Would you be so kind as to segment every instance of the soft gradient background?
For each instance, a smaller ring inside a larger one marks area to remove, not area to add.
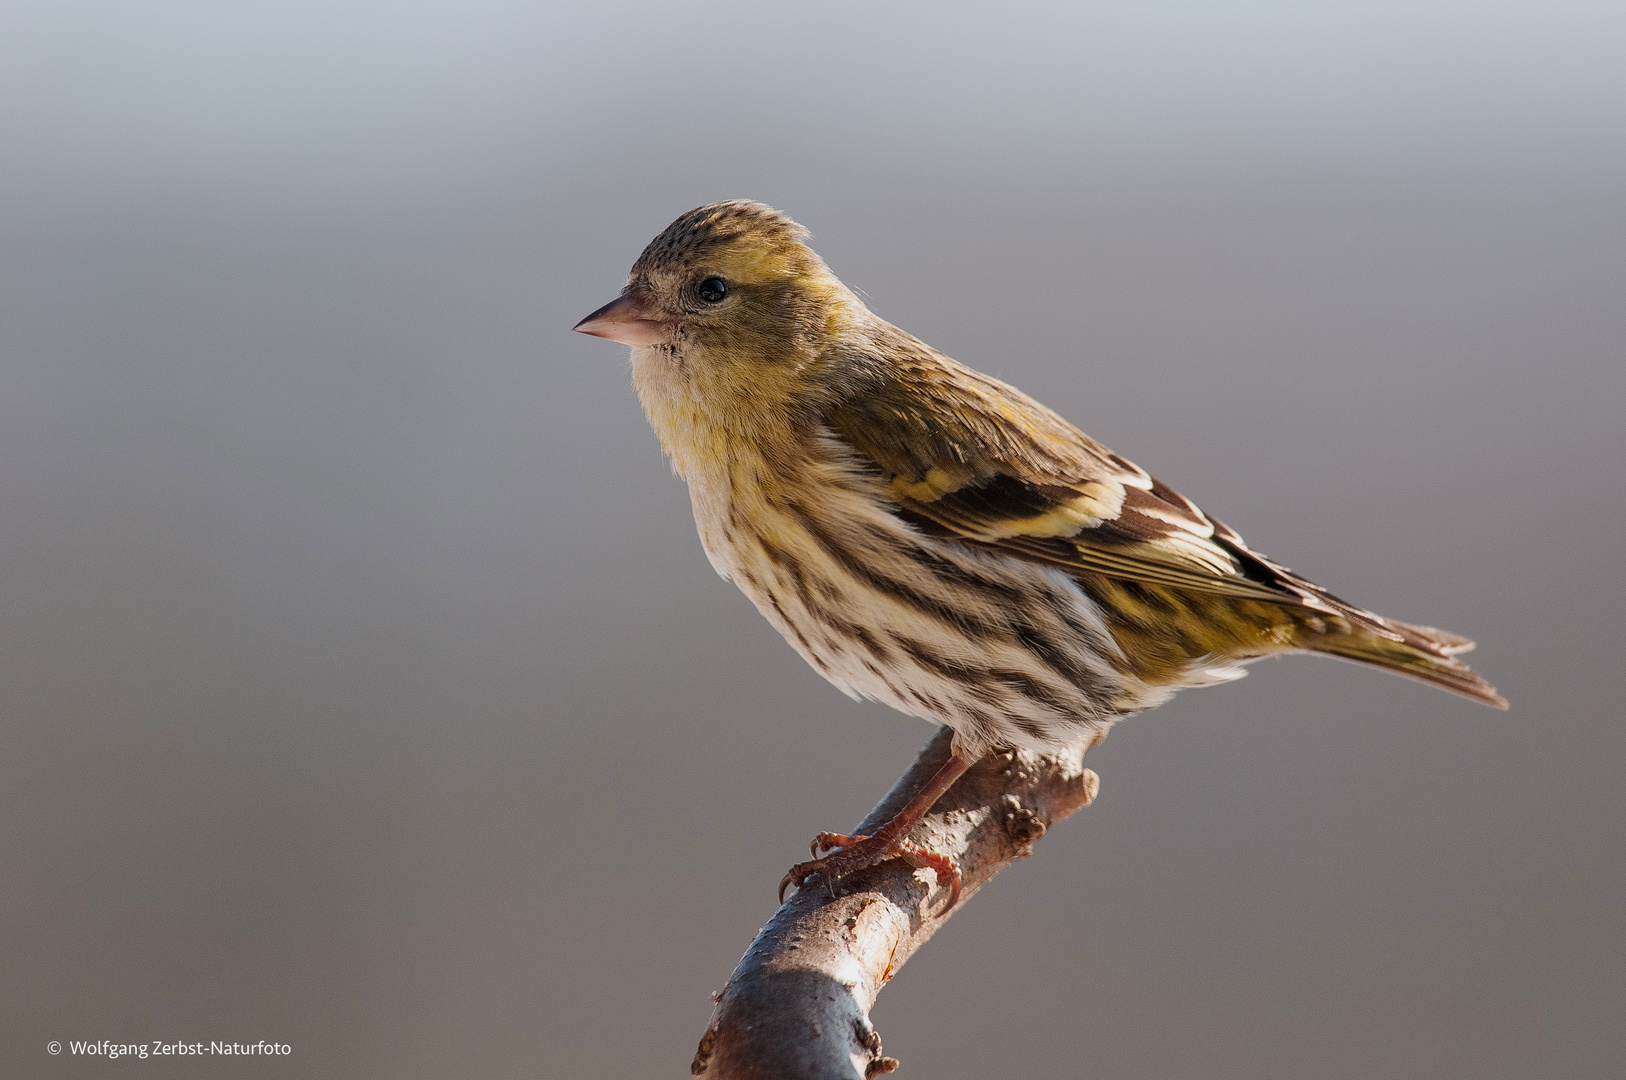
[[[640,247],[684,208],[728,196],[760,197],[812,227],[820,253],[882,314],[962,360],[1020,384],[1240,529],[1252,543],[1362,604],[1478,637],[1476,665],[1514,701],[1506,715],[1348,665],[1288,659],[1124,725],[1092,756],[1103,797],[970,904],[881,998],[875,1019],[908,1077],[1594,1078],[1626,1071],[1625,665],[1626,391],[1626,7],[1602,2],[915,4],[552,6],[530,3],[73,3],[9,3],[0,32],[0,1074],[19,1077],[683,1077],[711,1002],[813,832],[854,824],[926,741],[928,727],[828,689],[711,569],[628,384],[624,350],[567,329],[614,294]],[[48,1040],[284,1041],[294,1056],[272,1061],[50,1059]]]

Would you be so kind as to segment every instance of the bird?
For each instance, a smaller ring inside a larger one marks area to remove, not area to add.
[[[1160,704],[1178,690],[1234,681],[1254,659],[1296,651],[1327,655],[1398,673],[1504,710],[1507,700],[1455,656],[1474,647],[1467,637],[1365,611],[1248,547],[1237,532],[1015,387],[967,367],[877,316],[811,249],[809,230],[764,203],[729,199],[680,214],[636,259],[620,294],[572,329],[629,346],[633,387],[673,469],[688,485],[699,537],[708,559],[820,675],[843,691],[952,728],[951,756],[916,796],[870,836],[821,833],[779,887],[826,884],[893,856],[934,872],[951,909],[960,897],[960,874],[954,860],[910,841],[908,833],[952,783],[986,753],[1014,748],[1051,752],[1099,740],[1116,721]]]

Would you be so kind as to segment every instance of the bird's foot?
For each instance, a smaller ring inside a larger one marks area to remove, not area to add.
[[[826,852],[832,852],[852,847],[856,844],[867,839],[865,835],[848,836],[843,834],[821,832],[815,836],[810,845],[810,852],[816,862]]]
[[[917,869],[930,869],[935,873],[938,883],[949,888],[949,899],[942,911],[952,909],[960,898],[962,879],[957,862],[951,857],[939,854],[911,841],[886,837],[884,828],[877,836],[849,836],[831,833],[819,833],[811,844],[813,860],[793,866],[780,883],[779,897],[782,904],[787,886],[794,885],[800,890],[815,875],[821,878],[833,897],[835,880],[893,857],[902,858]],[[821,850],[830,852],[821,856]]]

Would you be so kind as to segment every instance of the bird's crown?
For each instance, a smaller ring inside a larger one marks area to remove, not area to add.
[[[674,270],[708,263],[729,271],[736,282],[751,283],[798,276],[818,263],[817,258],[806,245],[807,229],[765,204],[741,199],[708,204],[682,214],[648,245],[630,271],[633,279],[655,277]]]

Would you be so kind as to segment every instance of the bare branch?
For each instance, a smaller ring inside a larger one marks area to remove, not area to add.
[[[898,1060],[882,1055],[880,1038],[867,1016],[880,989],[953,912],[940,912],[947,891],[935,886],[935,876],[895,858],[840,880],[836,897],[816,882],[792,897],[757,935],[722,991],[690,1072],[707,1080],[865,1080],[897,1069]],[[1051,825],[1092,802],[1098,788],[1098,776],[1082,766],[1084,749],[1048,757],[1021,751],[988,755],[955,783],[910,835],[910,839],[958,859],[964,878],[962,905],[1001,868],[1031,852],[1031,846]],[[914,764],[855,831],[867,835],[893,816],[950,756],[950,731],[945,728],[925,747]]]

